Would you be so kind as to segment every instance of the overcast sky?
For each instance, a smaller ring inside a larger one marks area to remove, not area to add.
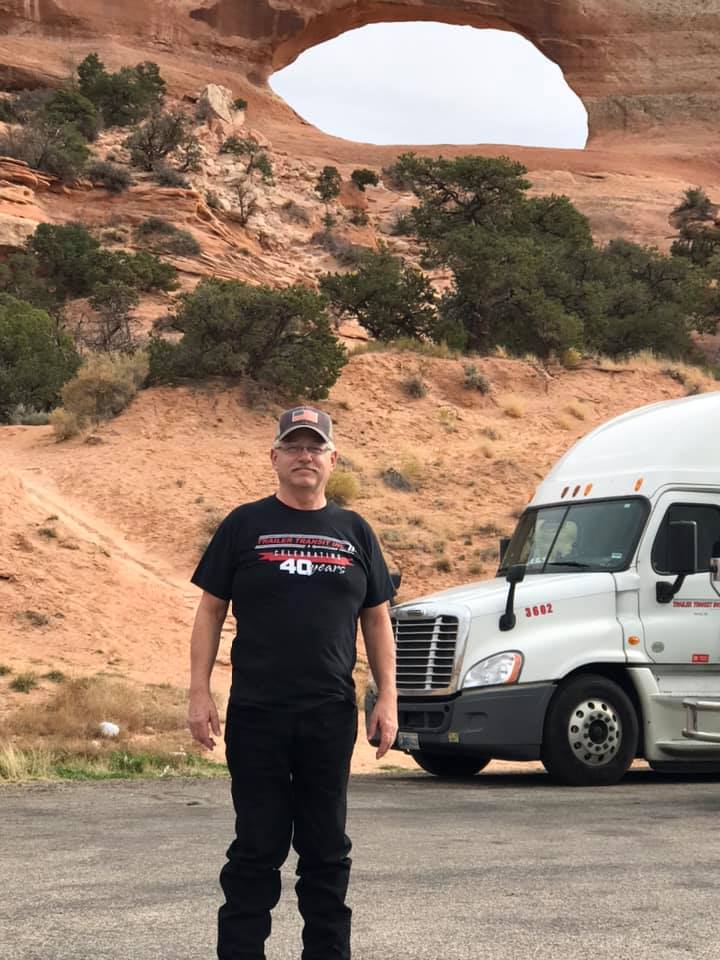
[[[327,133],[358,141],[382,144],[498,143],[563,147],[583,147],[587,136],[587,116],[581,101],[568,87],[559,67],[545,58],[531,43],[516,33],[426,22],[371,24],[309,49],[288,67],[271,76],[271,87],[303,117]]]

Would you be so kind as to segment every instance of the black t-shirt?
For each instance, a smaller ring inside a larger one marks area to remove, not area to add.
[[[192,582],[216,597],[231,601],[238,628],[232,647],[233,680],[230,700],[233,704],[306,708],[326,701],[354,699],[352,672],[355,663],[357,619],[362,608],[376,606],[390,599],[394,591],[379,544],[370,526],[358,514],[331,504],[317,510],[296,510],[272,496],[236,508],[222,521],[192,577]]]

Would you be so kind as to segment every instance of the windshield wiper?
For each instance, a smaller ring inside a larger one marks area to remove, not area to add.
[[[568,561],[550,561],[546,562],[545,566],[563,566],[579,568],[589,568],[591,564],[582,562],[574,561],[566,560]]]

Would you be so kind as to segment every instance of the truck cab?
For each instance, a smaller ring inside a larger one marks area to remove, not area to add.
[[[720,565],[720,454],[716,426],[720,421],[720,392],[642,407],[607,422],[576,443],[547,474],[520,518],[494,579],[452,588],[393,606],[391,613],[396,642],[399,731],[394,747],[410,753],[425,770],[441,776],[471,776],[493,759],[541,760],[556,781],[577,786],[617,783],[636,757],[645,758],[655,770],[671,771],[720,769],[720,712],[709,711],[705,733],[718,734],[717,740],[684,737],[686,701],[720,699],[720,587],[717,571]],[[377,693],[370,683],[365,704],[368,716]]]

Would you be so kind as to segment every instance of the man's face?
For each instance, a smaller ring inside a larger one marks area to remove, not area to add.
[[[277,473],[280,486],[299,491],[323,491],[334,468],[337,458],[337,451],[324,449],[327,445],[319,434],[312,430],[304,428],[299,428],[286,436],[277,448],[271,449],[271,460],[273,467]]]

